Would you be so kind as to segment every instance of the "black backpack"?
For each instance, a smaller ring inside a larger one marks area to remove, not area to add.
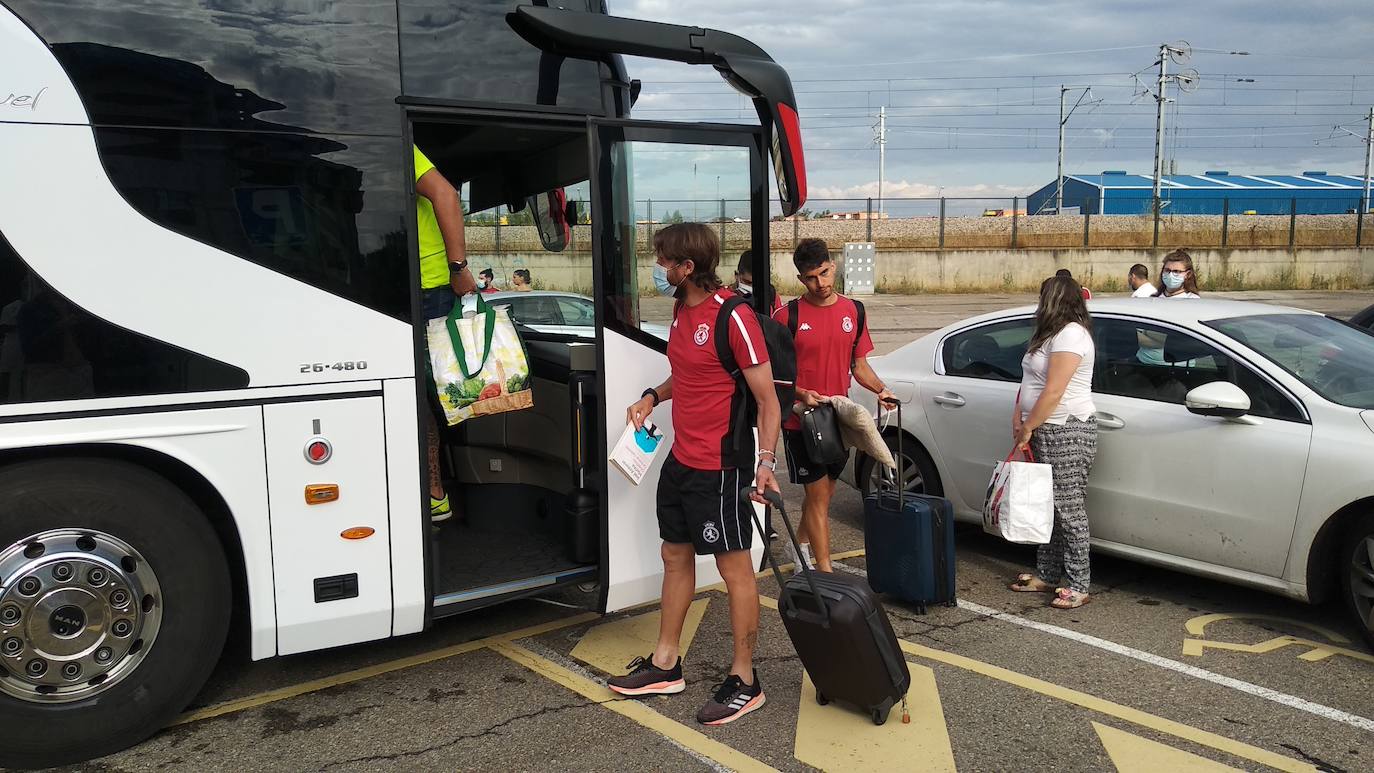
[[[862,302],[851,298],[851,302],[855,304],[857,317],[854,339],[851,350],[851,360],[850,364],[852,369],[859,341],[864,331],[866,322],[866,311]],[[794,339],[798,331],[799,319],[799,305],[800,299],[793,299],[786,304],[788,315],[787,329]],[[795,363],[795,351],[793,357]]]
[[[747,298],[736,295],[725,300],[717,316],[714,340],[718,359],[736,383],[736,390],[731,402],[730,431],[722,442],[722,459],[727,465],[750,471],[755,467],[755,445],[752,430],[757,423],[757,404],[730,347],[728,329],[731,315],[736,308],[743,307],[755,315],[761,329],[768,354],[782,417],[787,417],[795,401],[795,381],[797,374],[796,355],[792,336],[787,327],[769,316],[750,307]]]

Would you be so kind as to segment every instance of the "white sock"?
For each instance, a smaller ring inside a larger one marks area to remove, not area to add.
[[[802,555],[808,568],[814,567],[815,565],[811,550],[811,546],[809,542],[802,542],[800,544]]]

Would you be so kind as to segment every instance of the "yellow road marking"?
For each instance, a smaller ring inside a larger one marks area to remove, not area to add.
[[[1326,638],[1326,643],[1289,635],[1283,635],[1255,644],[1248,644],[1202,639],[1183,639],[1182,650],[1183,655],[1200,656],[1209,648],[1256,654],[1264,654],[1289,646],[1308,646],[1308,651],[1298,655],[1299,659],[1310,662],[1317,662],[1335,655],[1339,655],[1374,664],[1374,655],[1345,647],[1335,646],[1331,643],[1349,644],[1350,640],[1338,632],[1316,625],[1297,620],[1267,615],[1217,613],[1194,617],[1185,623],[1186,630],[1193,636],[1203,636],[1208,625],[1225,620],[1250,621],[1260,621],[1274,624],[1308,629]]]
[[[1315,767],[1269,751],[1085,693],[977,660],[899,639],[900,647],[909,654],[974,672],[1066,702],[1246,759],[1280,770],[1296,773],[1315,773]],[[761,604],[777,610],[778,603],[775,599],[760,596]]]
[[[1298,659],[1310,662],[1316,662],[1335,655],[1340,655],[1374,664],[1374,655],[1350,649],[1292,636],[1285,635],[1254,644],[1245,644],[1202,639],[1184,639],[1182,649],[1183,655],[1202,656],[1205,649],[1217,649],[1256,654],[1265,654],[1289,646],[1302,646],[1310,648],[1307,652],[1297,655]]]
[[[1322,636],[1331,642],[1345,644],[1350,643],[1349,639],[1340,633],[1330,629],[1301,621],[1281,617],[1258,614],[1245,614],[1216,613],[1198,616],[1190,619],[1185,623],[1185,628],[1191,636],[1204,636],[1207,625],[1225,620],[1259,621],[1304,628],[1312,631]]]
[[[615,712],[693,751],[733,770],[747,772],[776,770],[763,763],[651,709],[636,700],[621,698],[603,686],[513,643],[500,642],[490,645],[491,649],[538,674]]]
[[[1169,771],[1173,773],[1225,773],[1238,771],[1238,769],[1093,721],[1094,727],[1109,757],[1120,773],[1153,773],[1157,771]]]
[[[184,714],[171,723],[172,726],[189,723],[237,712],[353,682],[471,652],[497,643],[530,637],[597,619],[602,616],[596,613],[583,613],[537,625],[362,668],[213,705]]]
[[[572,657],[608,673],[621,673],[629,662],[654,650],[658,640],[659,626],[662,617],[661,609],[597,625],[587,631],[570,653]],[[680,639],[681,656],[685,658],[710,600],[702,597],[689,606]]]
[[[952,748],[933,670],[918,664],[909,664],[913,681],[908,693],[912,722],[904,725],[900,720],[900,704],[895,708],[888,722],[881,726],[874,725],[866,714],[833,704],[821,707],[816,701],[814,684],[804,671],[795,741],[794,754],[796,759],[810,766],[829,771],[919,770],[940,773],[956,771]]]
[[[341,673],[216,704],[182,714],[170,726],[180,725],[234,713],[341,685],[475,651],[497,642],[517,640],[584,623],[602,617],[599,613],[589,612],[530,627],[460,644],[421,654]],[[832,561],[864,555],[863,549],[832,555]],[[701,590],[725,589],[722,584]],[[637,606],[649,606],[659,602],[650,601]],[[767,572],[759,572],[758,577],[766,576]]]

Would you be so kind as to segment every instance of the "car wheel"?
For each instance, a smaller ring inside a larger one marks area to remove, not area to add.
[[[907,493],[937,496],[943,496],[943,488],[933,461],[921,445],[908,434],[901,441],[901,453],[898,452],[898,441],[894,433],[884,437],[900,472],[900,478]],[[857,477],[864,497],[879,490],[895,491],[897,478],[892,470],[877,464],[871,457],[863,457]]]
[[[1370,646],[1374,646],[1374,514],[1367,514],[1356,521],[1348,531],[1342,545],[1339,568],[1346,601],[1358,627]]]
[[[114,460],[88,458],[29,461],[0,469],[0,681],[0,766],[45,767],[86,760],[134,745],[159,730],[191,701],[217,663],[226,637],[231,597],[230,580],[221,544],[203,514],[183,491],[145,468]]]

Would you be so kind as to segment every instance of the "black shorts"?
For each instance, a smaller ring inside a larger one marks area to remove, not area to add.
[[[842,461],[827,465],[817,464],[807,454],[801,430],[784,429],[784,447],[790,482],[797,484],[809,484],[820,480],[827,475],[833,480],[838,480],[847,462]]]
[[[663,466],[657,489],[657,514],[661,539],[665,542],[681,544],[692,543],[697,555],[709,555],[738,550],[749,550],[752,544],[752,508],[740,502],[738,494],[741,488],[751,485],[752,481],[735,469],[708,471],[685,467],[670,454]]]

